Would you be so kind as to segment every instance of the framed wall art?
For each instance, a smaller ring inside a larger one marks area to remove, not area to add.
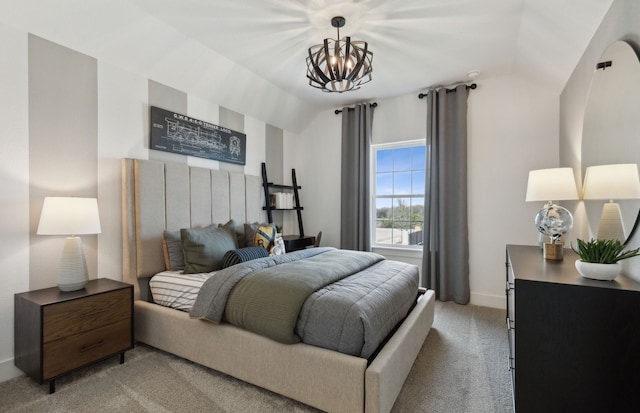
[[[242,133],[187,116],[156,107],[150,106],[150,149],[158,150],[236,164],[245,165],[246,161],[246,135]]]

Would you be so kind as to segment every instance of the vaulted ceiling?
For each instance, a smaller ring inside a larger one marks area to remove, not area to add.
[[[611,2],[599,0],[343,0],[133,0],[136,4],[186,35],[306,101],[335,104],[336,100],[380,98],[413,92],[428,86],[468,80],[467,73],[476,70],[483,77],[492,77],[520,71],[545,80],[552,88],[561,89],[607,10]],[[305,78],[306,68],[305,59],[308,48],[327,37],[336,38],[336,31],[329,22],[333,16],[344,16],[347,22],[340,35],[367,41],[374,54],[373,81],[355,92],[340,96],[330,95],[309,87]]]
[[[264,96],[275,90],[289,96],[292,103],[317,108],[331,108],[362,101],[419,92],[427,87],[469,80],[468,72],[479,72],[478,80],[513,74],[522,75],[559,94],[613,0],[48,0],[0,0],[4,11],[0,20],[80,51],[142,73],[150,73],[161,81],[169,72],[182,72],[184,83],[177,86],[187,90],[198,88],[206,95],[216,95],[237,104],[241,98],[233,94]],[[340,94],[323,92],[308,85],[305,60],[308,48],[327,37],[336,38],[336,30],[329,24],[332,16],[343,15],[347,22],[340,35],[367,41],[373,54],[373,80],[359,90]]]

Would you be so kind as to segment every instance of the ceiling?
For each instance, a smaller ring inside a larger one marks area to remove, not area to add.
[[[440,85],[469,80],[468,72],[479,72],[478,79],[509,74],[517,70],[546,79],[550,87],[560,91],[612,2],[601,0],[259,0],[132,0],[141,8],[188,36],[306,101],[334,106],[338,102],[375,99],[415,92],[432,85]],[[340,15],[347,19],[340,36],[350,35],[353,39],[367,41],[373,53],[373,80],[358,91],[341,94],[324,93],[307,85],[305,60],[309,46],[322,42],[325,37],[336,38],[336,31],[330,24],[331,17]]]
[[[265,106],[278,106],[280,110],[313,112],[355,103],[420,92],[428,87],[472,80],[482,85],[482,80],[508,75],[521,75],[559,95],[613,0],[89,0],[0,0],[3,12],[0,21],[126,69],[191,93],[195,91],[205,98],[260,119],[282,123],[289,120]],[[336,32],[329,22],[336,15],[345,16],[346,24],[339,34],[368,42],[373,55],[373,80],[359,90],[342,93],[325,93],[308,85],[305,60],[308,48],[327,37],[336,38]],[[474,80],[468,76],[469,71],[480,73]],[[296,128],[309,119],[307,115]]]

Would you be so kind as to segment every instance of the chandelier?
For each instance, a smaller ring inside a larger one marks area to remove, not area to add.
[[[351,41],[351,37],[340,38],[340,28],[344,26],[346,21],[344,17],[337,16],[332,18],[331,23],[337,30],[337,40],[328,38],[321,44],[315,45],[309,48],[307,60],[307,76],[310,86],[321,89],[325,92],[342,92],[359,89],[361,85],[371,81],[373,52],[369,51],[367,42],[361,41]]]

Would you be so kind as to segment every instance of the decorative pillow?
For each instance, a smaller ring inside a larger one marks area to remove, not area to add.
[[[235,233],[224,227],[216,227],[212,225],[206,228],[200,229],[181,229],[181,234],[182,246],[185,262],[184,274],[207,272],[215,271],[221,269],[224,255],[228,251],[237,249],[237,242]]]
[[[166,270],[169,271],[176,271],[183,270],[185,265],[181,239],[180,230],[170,231],[165,230],[163,234],[163,240],[162,244]]]
[[[273,226],[275,231],[275,224],[261,223],[255,222],[251,224],[244,224],[244,229],[246,244],[246,246],[256,246],[254,243],[255,236],[258,226]]]
[[[235,233],[237,241],[238,248],[243,248],[247,246],[245,233],[244,226],[241,224],[238,225],[232,218],[227,223],[223,224],[219,224],[218,227],[222,227],[230,230]]]
[[[257,247],[249,247],[241,248],[233,250],[226,252],[223,258],[223,268],[226,268],[230,266],[235,265],[239,263],[246,262],[251,260],[268,256],[267,250],[262,247]]]
[[[275,227],[271,225],[261,225],[257,227],[253,242],[254,246],[260,246],[264,248],[269,252],[273,246],[275,241],[276,231]]]
[[[281,255],[286,253],[286,251],[284,241],[281,235],[276,235],[276,238],[274,242],[274,245],[269,252],[269,255]]]

